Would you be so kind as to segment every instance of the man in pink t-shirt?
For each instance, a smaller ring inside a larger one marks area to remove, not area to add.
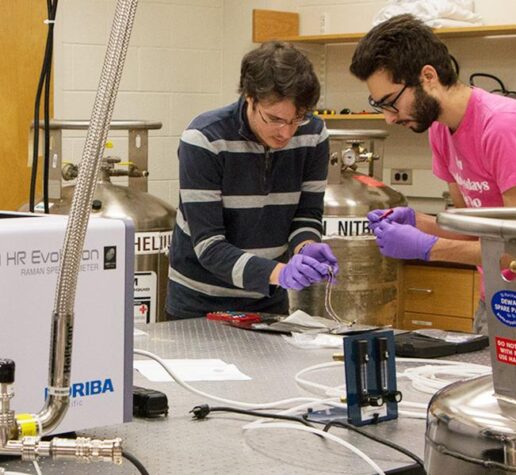
[[[384,113],[387,123],[401,125],[421,134],[429,129],[429,139],[433,154],[433,170],[435,175],[446,181],[455,207],[516,207],[516,100],[500,96],[467,86],[459,81],[446,46],[427,26],[410,15],[398,15],[376,26],[359,42],[350,67],[351,72],[366,83],[370,92],[369,102],[372,107]],[[435,217],[416,212],[411,208],[397,208],[388,216],[384,218],[384,210],[374,210],[367,215],[382,254],[393,258],[452,262],[476,265],[482,264],[479,239],[444,231],[436,223]],[[487,334],[485,305],[481,300],[475,319],[475,331]]]

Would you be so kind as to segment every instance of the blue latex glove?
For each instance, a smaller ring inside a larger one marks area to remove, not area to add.
[[[414,208],[404,207],[395,207],[390,214],[382,218],[388,210],[382,209],[377,209],[372,211],[367,214],[367,217],[369,221],[369,228],[374,232],[380,223],[380,222],[384,220],[390,222],[395,222],[401,224],[407,224],[412,226],[416,226],[416,217]]]
[[[299,253],[300,254],[311,257],[321,263],[329,266],[332,268],[333,276],[338,275],[339,271],[339,267],[337,259],[333,253],[331,248],[328,244],[324,243],[311,243],[303,246]]]
[[[410,225],[406,224],[391,223],[384,219],[377,227],[374,232],[377,238],[376,240],[381,252],[384,256],[401,259],[418,259],[428,261],[431,250],[438,238],[437,236],[429,235]]]
[[[279,276],[279,285],[286,289],[300,290],[314,283],[319,282],[328,276],[328,266],[320,263],[315,259],[311,257],[299,254],[295,254],[289,261],[286,266],[281,269]]]

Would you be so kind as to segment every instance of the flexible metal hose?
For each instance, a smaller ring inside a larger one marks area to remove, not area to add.
[[[40,421],[43,433],[48,433],[58,425],[64,416],[68,407],[71,369],[73,326],[74,317],[73,313],[79,269],[92,202],[98,175],[127,51],[138,0],[118,0],[99,85],[95,99],[79,173],[65,235],[56,291],[52,321],[49,376],[49,396],[43,409],[36,416]]]

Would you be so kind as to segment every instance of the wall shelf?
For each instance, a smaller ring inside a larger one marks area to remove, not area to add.
[[[299,35],[299,15],[291,12],[284,12],[265,10],[253,10],[253,41],[258,43],[274,39],[284,41],[309,44],[335,44],[356,43],[366,34],[364,33],[327,34],[323,35]],[[435,34],[442,38],[466,38],[495,36],[516,35],[516,24],[510,24],[508,25],[479,26],[452,28],[442,28],[434,29]]]
[[[324,62],[325,50],[324,45],[333,44],[347,44],[356,43],[367,33],[354,33],[311,35],[299,35],[299,14],[294,12],[275,11],[271,10],[253,9],[253,21],[252,36],[253,42],[260,43],[271,40],[278,40],[306,44],[319,45],[324,48],[316,47],[317,50],[321,49]],[[516,35],[516,23],[506,25],[478,26],[454,28],[439,28],[433,30],[438,37],[445,39],[507,36]],[[326,121],[343,120],[384,120],[384,114],[320,114],[319,116]],[[324,67],[321,74],[324,81]]]

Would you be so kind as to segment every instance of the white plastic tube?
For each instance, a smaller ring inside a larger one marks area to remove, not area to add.
[[[258,424],[252,423],[243,427],[244,430],[277,429],[292,429],[312,433],[343,446],[357,455],[376,471],[376,474],[385,475],[385,473],[369,456],[352,444],[330,433],[321,430],[306,426],[286,423],[272,422],[262,423]]]
[[[160,364],[173,379],[174,381],[185,389],[193,393],[212,400],[246,409],[269,409],[281,407],[287,404],[309,402],[314,403],[320,400],[316,398],[299,397],[265,403],[250,403],[222,398],[206,393],[195,388],[184,381],[158,356],[150,352],[136,348],[133,353],[139,355],[152,359]]]

